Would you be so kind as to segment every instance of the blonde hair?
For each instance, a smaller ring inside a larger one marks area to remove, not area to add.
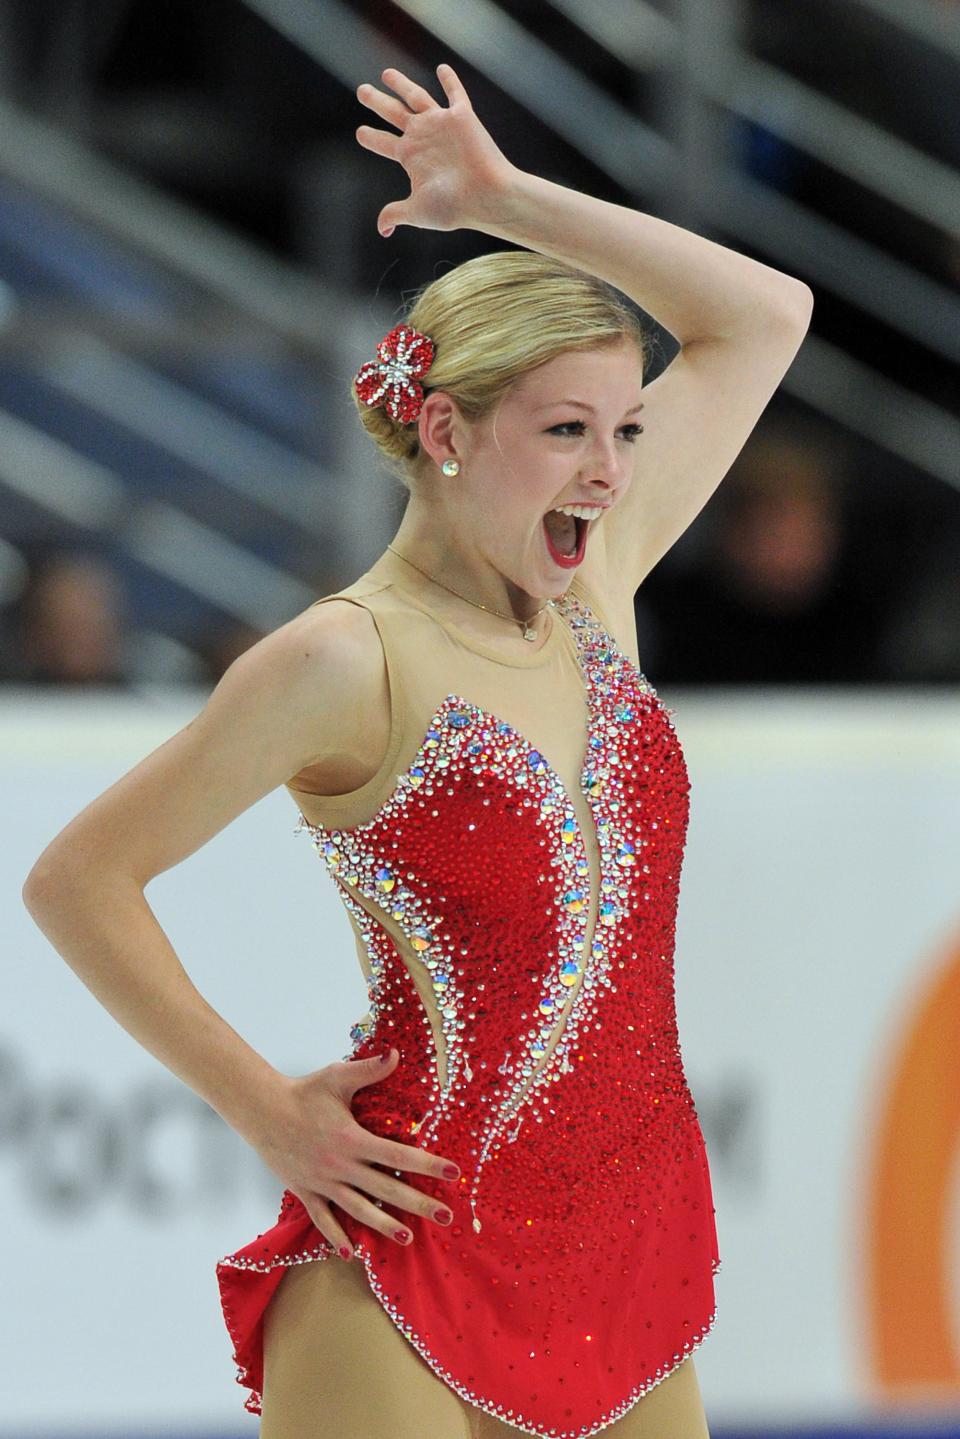
[[[653,346],[637,315],[623,301],[614,288],[598,278],[535,251],[513,250],[484,254],[459,265],[422,288],[401,320],[428,335],[436,345],[432,366],[421,380],[425,395],[438,388],[449,394],[467,420],[474,423],[491,413],[520,376],[567,350],[594,348],[633,339],[645,370]],[[350,389],[362,424],[384,457],[389,470],[409,489],[424,465],[416,420],[407,424],[394,420],[382,405],[369,406],[358,397],[352,380]]]

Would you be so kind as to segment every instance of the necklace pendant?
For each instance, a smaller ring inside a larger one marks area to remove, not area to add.
[[[535,641],[537,637],[537,631],[530,624],[525,624],[523,635],[524,640],[531,641]]]

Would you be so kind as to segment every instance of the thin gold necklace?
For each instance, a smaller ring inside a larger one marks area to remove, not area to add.
[[[532,622],[553,602],[549,600],[528,620],[524,620],[512,615],[505,614],[471,599],[458,591],[438,580],[399,552],[389,542],[387,548],[434,583],[481,609],[518,624],[522,627],[523,636],[525,640],[533,642],[537,637],[537,632],[532,626]]]

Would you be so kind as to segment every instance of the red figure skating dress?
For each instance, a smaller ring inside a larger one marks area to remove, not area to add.
[[[456,1161],[462,1178],[453,1185],[402,1170],[398,1177],[454,1210],[450,1228],[385,1205],[415,1233],[407,1248],[338,1208],[337,1215],[382,1307],[431,1368],[464,1399],[524,1431],[552,1439],[580,1439],[610,1425],[689,1356],[714,1325],[718,1248],[707,1157],[677,1038],[673,963],[678,892],[688,816],[689,776],[670,716],[637,666],[616,646],[578,579],[547,610],[551,628],[538,650],[507,659],[432,609],[437,591],[388,550],[363,577],[331,598],[351,599],[371,610],[384,646],[391,696],[391,737],[384,763],[368,783],[344,796],[321,796],[292,788],[301,806],[297,833],[308,832],[350,916],[370,996],[370,1013],[353,1027],[350,1060],[398,1047],[400,1060],[388,1079],[358,1089],[352,1111],[364,1128]],[[249,1412],[261,1412],[263,1313],[287,1266],[337,1258],[294,1194],[284,1192],[277,1224],[216,1266],[223,1308]]]

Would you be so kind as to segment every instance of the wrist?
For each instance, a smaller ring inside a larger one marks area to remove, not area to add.
[[[488,184],[483,187],[480,213],[471,227],[502,238],[511,238],[510,229],[519,222],[528,203],[529,186],[534,177],[505,160],[492,171]]]
[[[280,1130],[289,1111],[294,1079],[265,1062],[253,1080],[244,1085],[243,1103],[225,1105],[220,1108],[221,1115],[246,1142],[257,1148]]]

